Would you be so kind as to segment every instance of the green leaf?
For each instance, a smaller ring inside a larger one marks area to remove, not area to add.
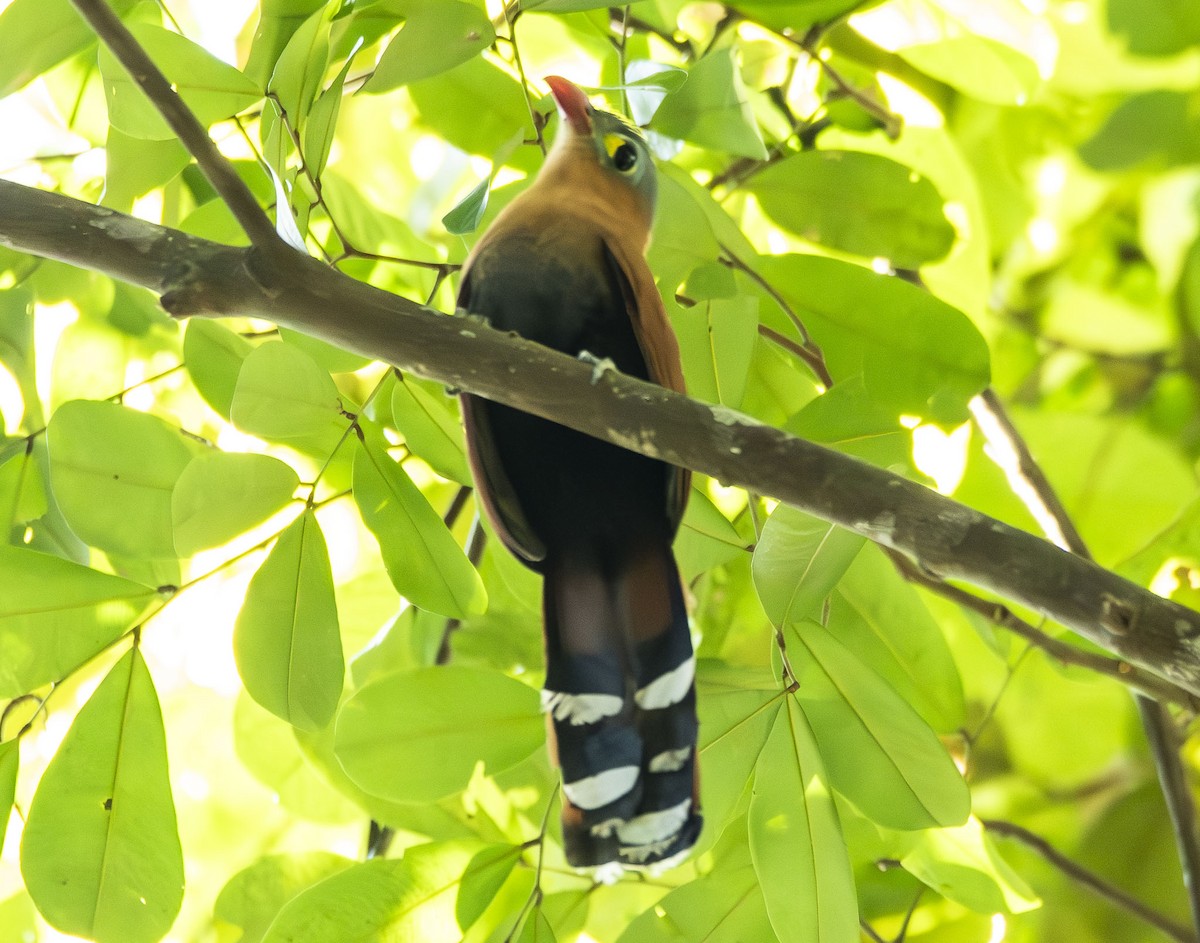
[[[789,30],[799,34],[815,24],[834,22],[843,15],[874,5],[878,0],[811,0],[738,0],[733,6],[753,19],[776,31]]]
[[[0,851],[3,850],[5,833],[15,797],[19,760],[19,740],[14,739],[0,745]]]
[[[232,421],[243,431],[269,438],[287,441],[327,435],[342,428],[341,401],[337,387],[328,373],[320,368],[310,356],[291,344],[267,341],[247,356],[239,373],[230,411]]]
[[[655,114],[652,124],[654,130],[667,136],[757,160],[766,160],[767,153],[731,50],[727,48],[710,53],[692,66],[686,84],[667,96]]]
[[[699,664],[697,708],[700,720],[699,754],[703,773],[701,779],[702,799],[705,827],[701,840],[705,845],[715,842],[736,808],[752,776],[782,703],[782,692],[776,680],[764,670],[751,679],[744,678],[738,670],[705,661]]]
[[[193,318],[187,324],[183,345],[184,362],[190,377],[203,398],[219,415],[228,420],[242,364],[254,348],[248,341],[214,321],[203,318]]]
[[[171,928],[183,897],[183,863],[169,778],[162,716],[153,683],[139,652],[133,648],[114,666],[78,714],[45,772],[30,806],[21,846],[21,867],[29,893],[48,922],[61,931],[106,943],[153,943]]]
[[[129,28],[135,39],[164,73],[196,117],[206,126],[230,117],[257,104],[262,98],[262,90],[242,72],[218,59],[202,47],[177,33],[147,23],[130,23]],[[167,140],[175,136],[158,111],[108,49],[102,46],[98,55],[111,124],[131,137],[155,140]]]
[[[44,515],[48,509],[46,492],[36,458],[32,451],[23,449],[0,465],[0,533],[6,536],[11,533],[15,536],[25,524]]]
[[[104,148],[105,156],[105,173],[103,205],[127,213],[131,211],[135,200],[174,179],[191,162],[191,156],[178,139],[154,140],[131,137],[110,124]]]
[[[200,550],[221,545],[261,523],[288,504],[299,485],[299,477],[289,465],[270,456],[250,453],[207,452],[194,458],[180,475],[172,494],[172,514],[176,549],[180,556],[190,556]]]
[[[917,835],[917,845],[900,860],[907,871],[946,898],[980,913],[1021,913],[1040,906],[1040,900],[1024,881],[1001,856],[977,819],[973,817],[960,827],[928,830]]]
[[[456,68],[436,76],[411,83],[408,91],[423,123],[450,144],[472,154],[490,155],[496,153],[519,131],[526,136],[532,133],[528,108],[521,86],[510,75],[481,57],[474,57]]]
[[[325,5],[325,0],[262,0],[259,4],[259,19],[254,33],[245,70],[258,84],[265,86],[279,57],[296,31],[306,22],[311,15]]]
[[[478,574],[439,516],[404,471],[370,435],[356,451],[353,473],[354,496],[364,521],[379,542],[384,564],[397,590],[416,605],[456,619],[483,612],[488,598]]]
[[[686,369],[688,391],[691,396],[735,408],[740,408],[758,335],[758,300],[748,295],[707,301],[688,310],[673,321]]]
[[[295,130],[304,124],[322,83],[329,59],[330,49],[330,23],[338,7],[334,4],[328,4],[311,15],[291,36],[276,62],[266,89],[275,95],[290,127]]]
[[[284,531],[250,583],[234,632],[234,655],[247,692],[267,710],[296,727],[313,731],[326,725],[334,714],[342,689],[344,670],[332,574],[326,543],[313,511],[307,509]]]
[[[855,657],[829,631],[812,621],[787,626],[788,651],[799,688],[796,694],[820,744],[832,785],[875,822],[889,827],[908,830],[962,824],[970,813],[971,799],[966,784],[938,738],[913,709],[882,678]]]
[[[457,909],[461,887],[478,869],[492,866],[493,860],[482,853],[492,847],[475,840],[430,843],[407,849],[401,859],[379,859],[354,865],[324,880],[287,902],[266,933],[263,943],[327,943],[334,940],[420,941],[424,943],[459,943],[468,927],[460,924]]]
[[[320,367],[330,373],[345,373],[354,372],[371,363],[371,359],[349,351],[316,337],[281,326],[279,330],[280,338],[286,343],[299,349],[308,355]]]
[[[49,423],[48,436],[51,484],[60,508],[72,530],[83,541],[104,551],[137,559],[176,558],[170,496],[180,475],[201,447],[160,418],[109,402],[76,400],[60,405]]]
[[[430,392],[425,386],[411,377],[398,372],[391,396],[391,412],[396,428],[403,436],[410,451],[424,460],[443,477],[469,486],[472,482],[466,459],[461,424],[448,396]]]
[[[26,892],[21,891],[0,902],[0,934],[4,934],[9,939],[23,943],[38,940],[39,928],[35,906]]]
[[[214,915],[218,920],[242,931],[237,943],[259,943],[282,907],[297,895],[323,880],[354,865],[352,860],[323,851],[273,855],[261,859],[234,875],[223,887],[214,905]]]
[[[903,579],[879,549],[868,546],[857,556],[835,590],[829,626],[834,635],[863,662],[884,677],[894,690],[936,730],[946,734],[960,729],[967,722],[961,677],[943,631],[913,586]]]
[[[518,5],[521,11],[527,12],[560,13],[572,13],[605,8],[611,6],[611,3],[600,0],[519,0]],[[631,0],[635,4],[642,0]]]
[[[323,824],[343,825],[360,818],[363,810],[335,788],[303,751],[295,735],[295,728],[258,705],[251,697],[243,692],[237,699],[233,711],[233,741],[237,757],[254,778],[273,793],[279,805],[300,819]]]
[[[455,666],[439,666],[398,672],[367,684],[352,696],[339,711],[335,730],[334,751],[347,774],[366,792],[394,801],[427,802],[465,788],[478,762],[483,763],[489,775],[499,773],[529,756],[544,744],[544,722],[540,713],[537,691],[496,671]]]
[[[302,128],[302,152],[306,166],[313,177],[319,178],[325,169],[332,149],[346,78],[353,63],[353,56],[345,63],[328,88],[323,91],[315,102],[307,119]]]
[[[810,241],[869,258],[882,257],[898,268],[914,268],[946,256],[955,241],[955,231],[943,213],[943,200],[931,182],[900,163],[875,154],[838,150],[802,151],[765,167],[748,179],[742,188],[755,196],[770,219],[783,228]]]
[[[553,927],[540,906],[534,909],[528,916],[521,930],[520,934],[516,939],[516,943],[556,943],[556,938]]]
[[[445,72],[473,58],[494,42],[495,32],[486,13],[476,5],[458,0],[424,0],[411,6],[403,29],[388,43],[364,89],[368,93],[382,92]]]
[[[1004,43],[983,35],[943,36],[935,42],[907,46],[899,50],[899,55],[918,69],[979,100],[1003,106],[1025,105],[1043,84],[1037,64],[1029,55]]]
[[[157,595],[151,588],[52,556],[21,547],[0,546],[0,584],[6,588],[0,599],[0,697],[17,697],[44,683],[60,680],[129,630]]]
[[[781,941],[808,941],[812,943],[856,943],[859,939],[858,908],[853,877],[828,782],[808,721],[795,701],[788,697],[785,707],[777,712],[769,738],[756,764],[753,791],[748,814],[749,846],[772,926]]]
[[[701,876],[672,890],[654,906],[646,909],[629,924],[618,943],[684,943],[689,940],[707,943],[763,943],[777,939],[772,929],[747,842],[744,816],[731,826],[713,853],[715,865]]]
[[[448,212],[442,218],[442,222],[448,232],[453,235],[464,235],[475,231],[482,221],[487,207],[493,178],[489,176],[482,180]]]
[[[76,54],[93,47],[97,41],[95,31],[81,17],[69,0],[14,0],[0,14],[0,32],[8,54],[0,57],[0,98],[4,98],[17,91],[34,79]],[[138,0],[114,0],[110,4],[115,14],[124,15],[137,5]]]
[[[825,601],[865,542],[864,538],[785,505],[779,505],[767,520],[753,555],[752,568],[755,589],[769,618],[778,625],[818,616]]]
[[[989,349],[978,329],[964,314],[924,290],[897,278],[882,276],[860,266],[812,255],[788,255],[758,260],[759,270],[795,309],[821,347],[836,381],[861,374],[870,397],[900,414],[906,413],[946,424],[959,424],[969,416],[968,402],[990,382]]]
[[[1200,160],[1200,130],[1195,119],[1197,93],[1155,89],[1130,96],[1115,109],[1100,129],[1079,147],[1079,154],[1090,167],[1103,171],[1117,171],[1133,167],[1145,161],[1174,164],[1194,163]]]
[[[1111,32],[1124,39],[1130,53],[1142,56],[1172,56],[1200,44],[1200,9],[1188,0],[1107,0],[1107,21]]]

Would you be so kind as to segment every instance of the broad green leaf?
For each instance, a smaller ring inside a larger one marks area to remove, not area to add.
[[[803,0],[738,0],[733,6],[758,22],[778,31],[785,29],[800,33],[817,23],[834,22],[843,15],[875,5],[878,0]]]
[[[1036,62],[1022,51],[987,36],[976,35],[944,36],[937,41],[904,47],[898,54],[920,70],[979,100],[1003,106],[1025,105],[1043,84]]]
[[[369,358],[356,354],[316,337],[287,328],[281,327],[279,333],[282,340],[309,355],[318,366],[330,373],[343,373],[354,372],[372,362]]]
[[[378,539],[384,564],[397,590],[416,605],[456,619],[483,612],[486,607],[486,592],[478,574],[443,522],[405,472],[372,437],[368,436],[359,446],[355,454],[353,481],[354,496],[366,525]]]
[[[425,385],[399,372],[391,396],[392,418],[398,431],[403,435],[410,450],[425,461],[442,476],[462,484],[471,484],[472,480],[467,465],[462,429],[456,411],[451,408],[449,397],[430,392]]]
[[[467,928],[475,924],[492,903],[512,872],[523,851],[519,846],[494,844],[485,846],[476,852],[464,871],[455,908],[455,916],[460,927]]]
[[[464,235],[475,231],[482,221],[487,208],[493,178],[489,176],[482,180],[448,212],[442,218],[442,224],[451,235]]]
[[[553,927],[540,906],[529,914],[521,930],[520,934],[516,939],[516,943],[556,943],[556,938]]]
[[[0,599],[0,698],[19,696],[44,683],[60,680],[129,630],[157,595],[151,588],[52,556],[21,547],[0,546],[0,585],[5,587]]]
[[[751,540],[743,537],[702,489],[693,487],[674,547],[678,566],[686,581],[749,551]]]
[[[27,887],[40,912],[56,929],[103,943],[151,943],[164,937],[178,913],[183,895],[183,863],[169,778],[162,716],[153,683],[139,652],[133,648],[114,666],[78,714],[40,782],[29,809],[21,847],[21,866]]]
[[[697,682],[698,692],[697,705],[700,722],[699,756],[703,772],[701,777],[702,803],[706,826],[701,841],[705,847],[718,839],[742,797],[782,704],[783,693],[774,678],[763,669],[752,679],[740,678],[740,673],[719,664],[701,662]]]
[[[43,479],[33,452],[27,449],[22,449],[0,465],[0,534],[6,536],[11,533],[15,536],[25,524],[46,514],[48,507]]]
[[[470,840],[432,843],[409,848],[401,859],[379,859],[354,865],[317,883],[288,902],[267,931],[263,943],[327,943],[334,940],[389,941],[420,941],[424,943],[459,943],[470,924],[462,925],[457,911],[462,886],[480,869],[494,866],[494,859],[483,853],[494,847]]]
[[[204,400],[223,418],[228,419],[242,364],[254,348],[248,341],[214,321],[203,318],[194,318],[188,322],[184,337],[183,355],[188,373]]]
[[[6,53],[0,57],[0,98],[4,98],[22,88],[31,81],[74,55],[94,46],[97,41],[95,31],[82,18],[69,0],[14,0],[0,14],[0,32]],[[124,15],[137,5],[137,0],[114,0],[109,4],[118,15]]]
[[[234,115],[258,103],[262,97],[262,90],[242,72],[218,59],[202,47],[181,35],[151,24],[133,23],[128,26],[134,37],[164,73],[196,117],[206,126]],[[157,110],[108,49],[102,45],[99,58],[111,124],[129,136],[153,140],[166,140],[175,136]]]
[[[727,48],[709,53],[690,68],[687,82],[665,98],[655,114],[651,127],[659,133],[695,144],[758,160],[766,160],[767,153],[731,50]]]
[[[291,344],[267,341],[247,356],[239,373],[230,411],[232,421],[243,431],[273,439],[293,440],[319,436],[341,428],[341,401],[337,387],[327,372],[321,369],[310,356]]]
[[[62,513],[77,536],[86,543],[110,553],[137,559],[176,558],[170,496],[180,475],[201,448],[162,419],[109,402],[76,400],[60,405],[49,423],[48,436],[51,484]]]
[[[19,740],[14,739],[0,745],[0,851],[3,851],[5,833],[15,797],[19,760]]]
[[[265,86],[280,56],[292,36],[308,19],[315,12],[325,5],[325,0],[262,0],[259,4],[259,17],[253,36],[245,72],[259,84]]]
[[[152,140],[133,137],[110,125],[104,148],[106,161],[103,205],[122,212],[130,212],[136,199],[176,178],[191,161],[191,156],[178,139]]]
[[[829,785],[809,723],[795,701],[789,697],[776,715],[769,738],[757,762],[748,817],[750,851],[772,926],[780,940],[810,943],[858,943],[858,909],[853,877]]]
[[[544,722],[540,713],[537,691],[496,671],[455,666],[439,666],[395,673],[366,684],[343,705],[336,721],[334,750],[345,771],[364,791],[394,801],[426,802],[465,788],[478,762],[483,762],[488,775],[499,773],[529,756],[544,743]]]
[[[317,883],[354,865],[352,860],[323,851],[274,855],[262,858],[233,876],[222,889],[216,900],[213,910],[216,920],[242,931],[237,943],[260,943],[278,913],[287,902]]]
[[[1188,0],[1106,0],[1107,20],[1110,30],[1125,41],[1130,52],[1142,56],[1171,56],[1200,44],[1200,8]]]
[[[318,93],[329,61],[330,48],[329,44],[330,22],[338,7],[328,4],[312,14],[291,36],[275,64],[266,89],[278,99],[286,121],[292,129],[300,128],[305,122]]]
[[[752,567],[755,588],[769,618],[777,625],[817,617],[825,601],[865,542],[865,538],[827,523],[786,505],[779,505],[766,522],[754,552]]]
[[[234,655],[247,692],[268,711],[297,727],[310,730],[325,726],[334,714],[342,689],[344,669],[332,575],[326,543],[314,513],[307,509],[284,531],[250,583],[234,632]]]
[[[473,154],[490,155],[496,153],[519,129],[531,134],[529,111],[520,84],[507,73],[481,57],[474,57],[456,68],[431,78],[410,83],[408,91],[422,122],[452,145]]]
[[[745,816],[732,825],[713,852],[715,865],[701,876],[674,889],[653,907],[647,909],[631,923],[619,939],[619,943],[686,943],[691,940],[710,943],[765,943],[778,939],[772,929],[747,842]]]
[[[910,467],[912,463],[912,433],[901,424],[899,410],[875,399],[866,388],[864,378],[859,374],[837,382],[822,394],[814,397],[784,424],[785,430],[801,437],[830,445],[842,451],[882,467]]]
[[[908,830],[962,824],[970,813],[971,799],[966,784],[938,738],[913,709],[883,679],[844,647],[826,628],[808,620],[785,628],[789,658],[799,686],[796,695],[812,727],[827,767],[831,784],[874,821],[889,827]]]
[[[172,511],[175,546],[180,556],[190,556],[199,550],[220,545],[264,521],[289,503],[300,482],[297,474],[289,465],[270,456],[250,453],[207,452],[194,458],[180,475],[172,494]]]
[[[453,68],[474,57],[494,42],[495,32],[485,11],[475,4],[456,0],[424,0],[411,6],[403,29],[388,43],[363,91],[370,93],[384,92],[409,83],[434,76]]]
[[[812,242],[868,258],[882,257],[898,268],[914,268],[945,256],[953,244],[956,232],[943,213],[943,199],[930,181],[897,162],[875,154],[840,150],[810,150],[797,153],[764,168],[746,181],[743,188],[754,195],[768,216],[781,227]]]
[[[335,788],[303,751],[294,734],[294,728],[260,706],[244,692],[236,700],[233,713],[233,741],[237,757],[254,778],[274,794],[279,805],[300,819],[323,824],[343,825],[360,818],[363,810]]]
[[[536,11],[546,13],[569,13],[606,8],[612,4],[601,0],[517,0],[520,10],[528,12]],[[632,3],[636,4],[642,0],[632,0]]]
[[[1130,96],[1116,108],[1097,132],[1079,147],[1079,154],[1090,167],[1103,171],[1117,171],[1133,167],[1145,161],[1173,163],[1193,163],[1200,160],[1200,129],[1194,120],[1195,106],[1195,93],[1163,89],[1155,89]]]
[[[852,563],[834,593],[829,624],[832,634],[863,662],[888,681],[891,686],[935,730],[946,734],[964,727],[966,713],[961,678],[942,629],[930,613],[916,589],[906,582],[878,548],[867,546]]]
[[[35,907],[27,892],[21,891],[0,902],[0,934],[4,934],[7,939],[27,943],[38,940],[39,924]]]
[[[686,371],[688,391],[691,396],[735,408],[740,408],[758,335],[758,301],[755,297],[739,296],[707,301],[688,310],[674,322]]]
[[[323,91],[314,104],[301,132],[302,151],[307,168],[313,176],[319,178],[324,171],[331,152],[343,95],[345,81],[353,62],[353,56],[345,63],[328,88]]]
[[[914,285],[842,261],[810,255],[788,255],[759,260],[758,269],[793,306],[823,350],[835,381],[861,374],[870,397],[900,414],[911,414],[946,424],[957,424],[968,418],[968,401],[988,385],[990,374],[989,350],[982,336],[966,315]]]
[[[980,913],[1021,913],[1039,907],[1040,900],[1024,881],[1001,856],[977,819],[972,817],[964,825],[954,828],[931,829],[918,834],[916,846],[900,860],[906,870],[943,896]]]

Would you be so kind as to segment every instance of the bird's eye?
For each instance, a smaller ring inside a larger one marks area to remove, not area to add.
[[[638,160],[638,153],[634,146],[628,143],[622,143],[613,151],[611,157],[613,164],[617,170],[623,173],[629,173],[636,167]]]

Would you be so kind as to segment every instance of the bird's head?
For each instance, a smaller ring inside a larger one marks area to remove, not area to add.
[[[558,76],[549,76],[545,81],[550,87],[562,120],[554,146],[556,151],[563,150],[578,153],[592,154],[603,171],[622,181],[639,193],[649,211],[653,211],[657,189],[655,171],[648,145],[637,128],[619,116],[594,109],[584,92],[571,82]]]

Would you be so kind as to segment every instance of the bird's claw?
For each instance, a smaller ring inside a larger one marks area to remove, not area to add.
[[[600,380],[605,373],[610,371],[617,372],[618,368],[613,360],[607,357],[601,358],[583,349],[577,356],[579,360],[589,364],[593,367],[591,379],[592,386],[598,384]]]

